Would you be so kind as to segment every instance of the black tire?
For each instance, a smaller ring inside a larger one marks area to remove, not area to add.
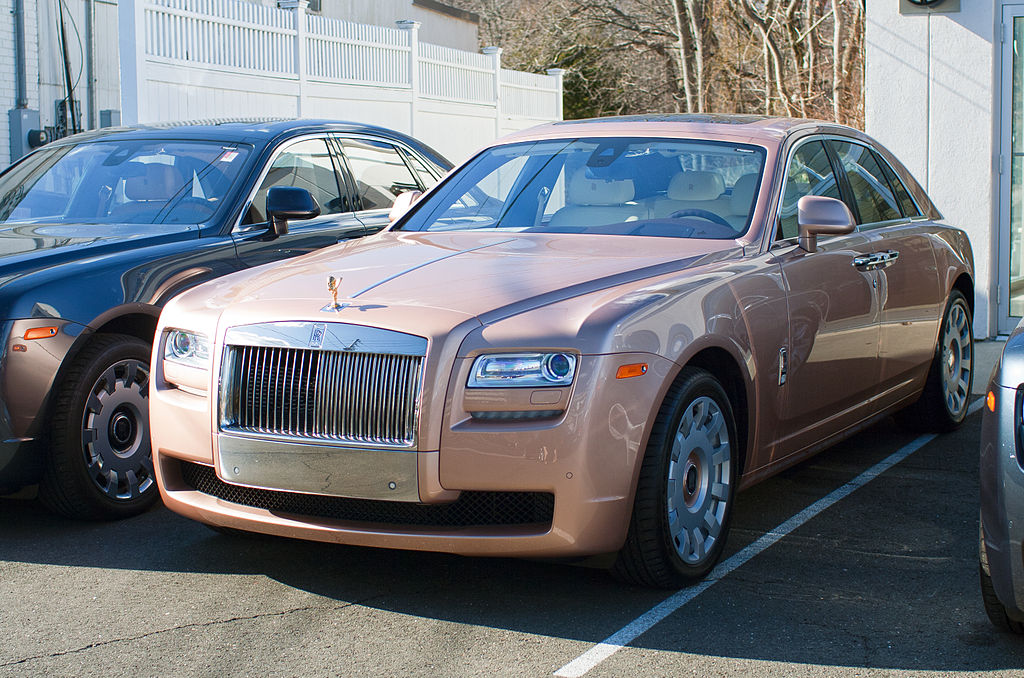
[[[962,293],[954,288],[950,294],[939,331],[939,339],[922,394],[917,401],[897,414],[897,422],[906,428],[917,431],[949,432],[959,427],[965,420],[969,405],[974,373],[973,331],[970,307]]]
[[[633,511],[625,543],[612,566],[612,574],[623,581],[648,587],[677,588],[694,583],[709,573],[721,556],[731,519],[731,510],[737,482],[738,458],[736,427],[730,401],[719,382],[704,369],[686,367],[670,388],[656,418],[640,470]],[[672,454],[678,434],[683,435],[682,426],[689,420],[689,433],[679,443],[690,449],[684,461],[681,453]],[[696,431],[696,426],[706,426],[715,433],[709,436],[706,430]],[[674,501],[669,500],[670,485],[675,496]],[[690,447],[706,440],[704,447]]]
[[[92,520],[109,520],[130,517],[148,509],[158,497],[151,456],[148,407],[150,345],[134,336],[108,334],[95,336],[76,358],[57,390],[51,423],[50,449],[40,488],[40,500],[54,512],[72,518]]]
[[[1024,623],[1014,621],[1007,616],[1006,609],[999,600],[994,589],[990,576],[985,573],[983,566],[979,565],[979,573],[981,593],[986,613],[992,624],[998,629],[1005,632],[1024,635]]]

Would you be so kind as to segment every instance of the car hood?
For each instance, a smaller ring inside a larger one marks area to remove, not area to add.
[[[338,282],[338,303],[346,308],[328,318],[343,321],[360,316],[360,311],[400,308],[433,309],[485,322],[570,297],[743,254],[736,241],[712,241],[607,235],[518,233],[465,231],[445,233],[388,232],[291,260],[244,279],[231,293],[236,306],[260,307],[278,312],[286,308],[297,317],[328,317],[321,313],[332,301],[327,282],[332,275]]]
[[[68,223],[0,223],[0,276],[10,275],[27,269],[52,266],[67,261],[101,255],[113,249],[121,250],[168,241],[199,237],[196,226],[176,224],[120,224],[102,223],[96,224]]]

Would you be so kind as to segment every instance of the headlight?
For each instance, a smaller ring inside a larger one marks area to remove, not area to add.
[[[519,353],[517,354],[491,354],[478,356],[472,367],[467,386],[488,388],[493,387],[546,387],[571,385],[574,377],[577,361],[576,356],[565,353]]]
[[[172,329],[167,332],[164,347],[164,360],[195,368],[208,369],[209,357],[209,341],[205,335],[178,329]]]

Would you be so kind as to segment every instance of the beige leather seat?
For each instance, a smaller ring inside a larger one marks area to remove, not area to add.
[[[758,174],[752,173],[739,177],[733,187],[729,200],[729,214],[726,218],[733,226],[739,230],[745,227],[753,208],[753,202],[758,180]]]
[[[566,189],[566,205],[552,215],[549,223],[551,227],[585,227],[634,221],[638,220],[644,209],[634,202],[634,185],[632,180],[607,180],[596,178],[587,178],[585,168],[576,171],[569,179]]]
[[[144,224],[152,221],[169,200],[184,190],[185,182],[180,172],[171,165],[159,163],[146,163],[138,174],[127,177],[124,182],[124,196],[128,202],[117,205],[111,208],[110,216],[115,219],[129,221],[140,218]]]
[[[672,177],[667,189],[666,196],[651,199],[646,203],[649,219],[666,218],[676,211],[687,209],[703,209],[719,215],[728,214],[728,198],[722,198],[725,188],[722,176],[718,173],[707,171],[682,171]]]

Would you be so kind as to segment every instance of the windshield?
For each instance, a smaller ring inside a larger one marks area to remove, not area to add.
[[[0,223],[66,222],[152,224],[199,224],[207,221],[217,212],[238,176],[248,154],[249,147],[211,142],[132,140],[128,141],[102,141],[44,149],[34,154],[0,177]]]
[[[491,148],[472,160],[401,226],[402,230],[425,231],[484,229],[524,232],[565,233],[592,233],[690,238],[734,239],[748,230],[766,153],[759,147],[707,141],[636,138],[601,138],[531,142]]]

